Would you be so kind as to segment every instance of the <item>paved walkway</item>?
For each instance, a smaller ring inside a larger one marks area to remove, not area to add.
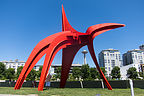
[[[39,96],[37,94],[33,94],[25,95],[18,95],[6,94],[0,94],[0,96]]]

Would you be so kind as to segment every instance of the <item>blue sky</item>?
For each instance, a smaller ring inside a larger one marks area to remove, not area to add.
[[[13,60],[17,59],[21,60],[26,61],[32,50],[36,45],[40,41],[46,37],[53,34],[61,31],[62,22],[61,17],[62,19],[61,12],[61,6],[63,3],[66,13],[67,17],[70,23],[74,28],[80,32],[85,32],[88,27],[96,24],[103,23],[118,23],[125,24],[126,27],[115,29],[104,33],[98,36],[94,40],[94,48],[97,55],[101,50],[111,48],[118,49],[122,54],[132,49],[138,49],[139,45],[144,44],[144,28],[143,30],[144,24],[143,25],[144,19],[144,0],[0,0],[0,57],[0,61],[7,60]],[[73,63],[78,63],[83,64],[83,56],[81,51],[88,48],[85,46],[78,52],[75,59]],[[61,50],[56,56],[53,63],[60,64],[61,62]],[[91,58],[89,52],[87,55],[87,62],[91,66],[95,66]],[[37,64],[43,64],[43,59]]]

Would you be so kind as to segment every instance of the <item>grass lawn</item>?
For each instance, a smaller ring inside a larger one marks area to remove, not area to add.
[[[117,89],[109,90],[105,89],[93,88],[67,88],[62,89],[60,88],[52,88],[48,90],[41,91],[37,91],[37,88],[32,88],[26,87],[22,88],[19,90],[14,90],[13,87],[0,87],[0,94],[16,94],[23,95],[34,94],[38,94],[40,96],[96,96],[96,94],[100,94],[100,96],[131,96],[131,94],[130,89]],[[134,89],[135,95],[136,96],[144,96],[144,89],[140,89],[136,88]]]

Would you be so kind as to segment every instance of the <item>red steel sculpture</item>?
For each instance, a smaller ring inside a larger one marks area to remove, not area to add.
[[[60,88],[64,88],[67,80],[70,68],[72,64],[74,58],[79,49],[84,46],[87,45],[92,58],[101,76],[101,77],[109,90],[112,90],[112,88],[109,83],[105,77],[98,64],[94,50],[93,45],[93,39],[100,34],[112,29],[114,29],[119,27],[123,27],[126,25],[122,24],[112,23],[107,23],[94,25],[88,28],[86,32],[87,33],[82,33],[75,30],[69,23],[66,17],[66,15],[62,4],[62,32],[57,33],[47,37],[38,43],[31,53],[25,64],[24,68],[23,68],[21,73],[15,85],[15,90],[18,89],[20,89],[23,83],[27,76],[38,61],[46,54],[43,67],[40,78],[40,81],[38,87],[38,91],[43,91],[43,89],[45,81],[47,75],[52,62],[57,52],[62,49],[62,68],[61,75]]]

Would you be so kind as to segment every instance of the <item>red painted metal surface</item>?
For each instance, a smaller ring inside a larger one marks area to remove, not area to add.
[[[20,89],[23,83],[27,76],[38,61],[46,54],[43,67],[41,74],[40,80],[38,88],[39,91],[42,91],[44,86],[45,80],[52,62],[57,52],[62,49],[62,67],[61,76],[60,87],[63,88],[65,87],[66,82],[71,65],[76,54],[79,50],[82,47],[86,45],[87,45],[90,52],[92,58],[101,76],[101,77],[109,90],[112,90],[112,88],[105,77],[98,64],[95,54],[93,46],[93,39],[98,35],[109,30],[125,26],[124,24],[110,23],[99,24],[92,26],[87,29],[86,33],[82,33],[75,30],[69,23],[66,17],[66,15],[63,6],[62,7],[62,32],[61,32],[51,35],[39,42],[33,50],[26,62],[24,67],[15,85],[15,88],[13,89]]]

